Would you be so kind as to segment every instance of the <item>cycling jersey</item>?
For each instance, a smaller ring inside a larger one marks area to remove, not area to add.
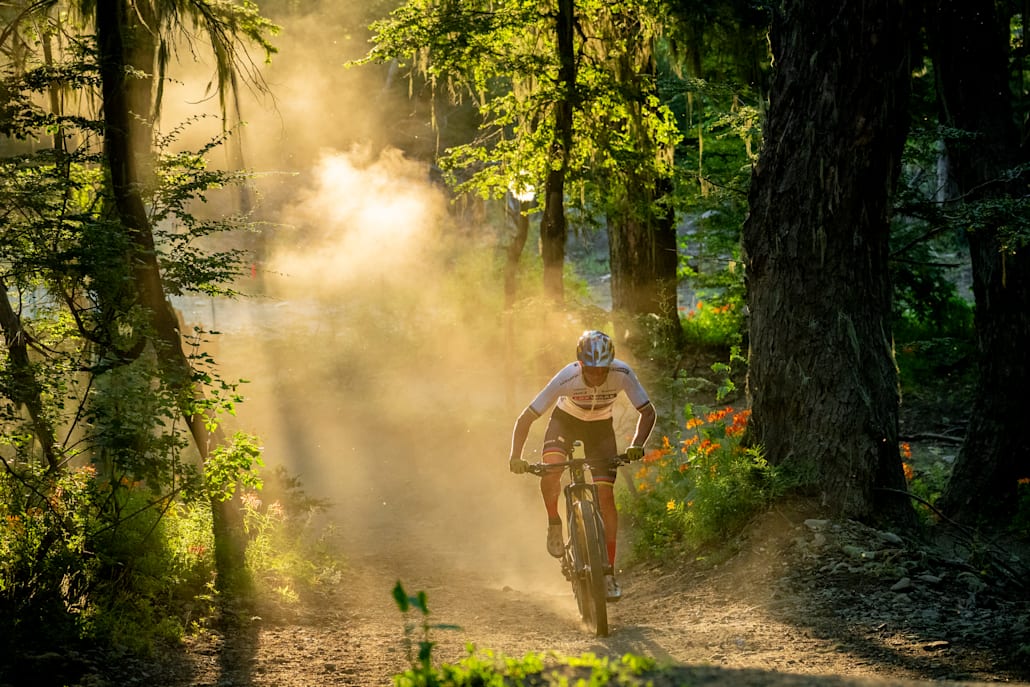
[[[529,409],[539,417],[553,404],[575,418],[586,421],[601,420],[611,418],[614,404],[619,393],[623,391],[638,412],[650,403],[649,398],[632,369],[623,361],[615,359],[612,363],[605,381],[598,387],[587,386],[578,361],[569,364],[557,373],[530,404]]]

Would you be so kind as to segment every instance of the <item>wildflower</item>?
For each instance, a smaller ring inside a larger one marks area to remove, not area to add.
[[[907,463],[902,462],[902,466],[906,482],[911,482],[914,477],[914,472],[911,466]]]
[[[670,512],[676,510],[677,503],[676,503],[675,499],[671,499],[667,502],[666,507],[667,511]]]
[[[702,441],[698,448],[698,452],[706,456],[710,455],[714,451],[720,448],[720,444],[716,443],[709,439],[704,439],[706,440]]]
[[[906,442],[901,442],[900,447],[902,456],[907,459],[910,459],[912,456],[911,446]]]
[[[732,412],[732,408],[728,407],[726,408],[708,413],[705,420],[709,423],[713,423],[723,419],[725,417]]]
[[[698,427],[704,424],[702,420],[698,418],[692,418],[687,421],[686,426],[687,429],[693,429]]]
[[[1025,477],[1017,479],[1017,484],[1023,485],[1028,484],[1030,484],[1030,477]]]
[[[737,436],[743,434],[746,428],[751,412],[749,409],[745,409],[734,415],[731,425],[727,428],[725,432],[727,436]]]

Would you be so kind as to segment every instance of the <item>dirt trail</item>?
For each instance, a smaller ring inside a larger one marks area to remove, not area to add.
[[[985,682],[1030,680],[1027,657],[1016,653],[1030,642],[1028,605],[1002,589],[972,587],[945,564],[901,543],[885,544],[879,534],[850,523],[825,523],[805,506],[781,507],[759,519],[738,543],[737,553],[717,566],[622,570],[625,600],[610,607],[611,636],[597,639],[580,626],[571,592],[544,546],[544,518],[535,479],[510,475],[505,464],[508,434],[517,409],[535,390],[535,380],[503,395],[496,367],[466,359],[459,364],[424,351],[416,369],[353,359],[358,344],[341,332],[318,331],[297,342],[263,335],[260,347],[244,347],[228,336],[220,354],[254,381],[238,421],[261,429],[268,465],[284,464],[314,496],[331,499],[346,571],[339,586],[295,606],[263,609],[237,626],[190,640],[182,659],[121,674],[121,685],[286,687],[386,685],[410,664],[405,646],[405,622],[418,623],[416,616],[402,617],[390,595],[397,580],[410,592],[426,591],[432,622],[458,627],[431,631],[436,662],[453,662],[465,657],[467,643],[514,658],[528,653],[618,656],[631,652],[694,667],[690,684],[855,684],[864,680],[901,685],[913,680]],[[911,588],[895,588],[899,575],[855,565],[853,551],[872,551],[912,575]],[[687,683],[684,676],[654,686]]]
[[[467,642],[515,658],[530,652],[618,657],[629,652],[688,666],[682,674],[654,682],[655,686],[684,684],[739,685],[881,685],[1016,683],[1029,674],[1012,661],[1014,647],[998,644],[998,638],[1026,621],[1026,604],[1015,609],[983,595],[988,625],[919,623],[921,607],[876,605],[881,616],[870,620],[867,605],[851,593],[874,599],[876,590],[859,590],[845,577],[832,580],[804,560],[804,542],[815,539],[802,510],[776,510],[756,522],[738,554],[719,567],[678,571],[655,569],[623,570],[626,599],[610,608],[611,636],[596,638],[579,625],[571,593],[543,549],[542,537],[514,570],[511,557],[485,551],[479,557],[468,557],[459,520],[449,522],[454,534],[451,547],[422,546],[413,532],[394,526],[365,531],[353,541],[378,541],[378,546],[353,556],[343,586],[330,598],[268,613],[224,634],[193,643],[186,661],[162,676],[167,687],[238,685],[293,687],[312,685],[370,686],[391,684],[391,676],[410,666],[404,639],[405,621],[389,597],[393,584],[401,579],[409,592],[426,591],[433,623],[456,624],[457,629],[432,629],[435,661],[455,662],[465,656]],[[963,599],[943,589],[936,601],[945,609]],[[848,543],[868,534],[866,529],[851,525]],[[838,548],[828,544],[827,560],[842,554],[843,537]]]

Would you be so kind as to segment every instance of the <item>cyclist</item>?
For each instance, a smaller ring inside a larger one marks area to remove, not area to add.
[[[583,441],[585,456],[592,458],[613,457],[618,454],[611,413],[618,394],[624,392],[639,414],[634,435],[626,452],[630,461],[643,457],[643,446],[656,422],[656,410],[630,366],[615,358],[613,341],[602,331],[588,330],[580,336],[577,347],[577,360],[560,369],[520,415],[514,426],[508,467],[515,474],[525,473],[529,465],[521,456],[531,425],[555,404],[546,429],[543,447],[543,461],[552,463],[565,461],[574,441]],[[600,512],[604,523],[610,572],[606,575],[608,600],[621,599],[621,589],[614,575],[618,518],[614,497],[614,484],[618,468],[614,467],[606,471],[598,470],[592,473],[598,488]],[[558,509],[561,473],[557,471],[541,476],[540,487],[548,519],[547,550],[553,557],[562,557],[564,550],[562,524]]]

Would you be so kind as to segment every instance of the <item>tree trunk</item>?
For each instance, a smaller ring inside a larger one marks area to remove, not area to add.
[[[22,326],[20,318],[11,305],[8,295],[6,282],[0,277],[0,331],[3,335],[7,350],[7,388],[4,394],[15,403],[24,406],[28,414],[33,433],[38,441],[49,471],[56,472],[60,466],[60,455],[53,426],[44,411],[43,389],[32,367],[28,352],[28,335]]]
[[[567,226],[564,205],[565,182],[573,138],[573,111],[576,91],[575,34],[575,0],[559,0],[556,27],[559,65],[558,80],[563,97],[555,105],[555,137],[551,147],[551,167],[545,180],[544,203],[540,229],[543,269],[543,284],[545,296],[558,306],[564,304],[564,269]]]
[[[903,0],[788,0],[774,21],[772,36],[776,68],[762,154],[752,179],[749,216],[743,230],[750,345],[748,388],[752,408],[747,441],[763,447],[770,462],[788,470],[822,497],[824,504],[839,515],[868,519],[879,515],[903,526],[914,524],[914,513],[908,498],[895,492],[906,489],[898,445],[899,390],[890,334],[891,290],[888,274],[888,212],[906,133],[912,23]]]
[[[671,185],[665,178],[653,183],[658,192],[647,192],[639,181],[625,191],[628,199],[623,206],[623,212],[608,218],[608,233],[611,282],[612,309],[618,331],[627,331],[634,338],[645,333],[640,331],[642,316],[658,315],[658,333],[675,348],[683,341],[683,331],[679,320],[677,291],[678,250],[674,217],[671,208],[657,215],[653,209],[661,206],[661,201],[669,192]]]
[[[1025,401],[1030,360],[1030,247],[1005,247],[1000,232],[1008,218],[996,216],[969,233],[979,357],[979,378],[965,439],[939,506],[951,517],[972,524],[1011,517],[1017,509],[1017,479],[1030,476],[1030,423],[1026,422]],[[967,203],[1025,193],[1025,182],[1018,190],[1000,178],[1007,169],[1024,161],[1012,115],[1011,93],[1008,82],[1009,22],[992,0],[941,0],[937,6],[930,34],[938,83],[941,122],[951,130],[961,130],[974,136],[945,138],[949,174],[960,202]]]
[[[511,310],[515,305],[517,294],[517,277],[519,264],[524,247],[528,239],[529,219],[526,212],[533,202],[520,200],[510,193],[506,197],[506,204],[507,216],[514,229],[514,234],[505,250],[506,257],[504,275],[504,308],[506,312]]]
[[[131,31],[133,11],[123,0],[110,0],[97,3],[95,16],[100,65],[105,133],[105,151],[116,210],[130,242],[128,260],[133,272],[135,295],[151,315],[152,343],[166,381],[179,392],[180,408],[187,420],[202,460],[206,460],[212,447],[213,438],[201,416],[192,414],[192,402],[197,391],[193,385],[191,364],[182,349],[177,317],[164,292],[152,230],[141,194],[132,132],[125,39]],[[229,502],[212,499],[216,556],[220,585],[231,585],[243,579],[245,542],[240,511]]]

